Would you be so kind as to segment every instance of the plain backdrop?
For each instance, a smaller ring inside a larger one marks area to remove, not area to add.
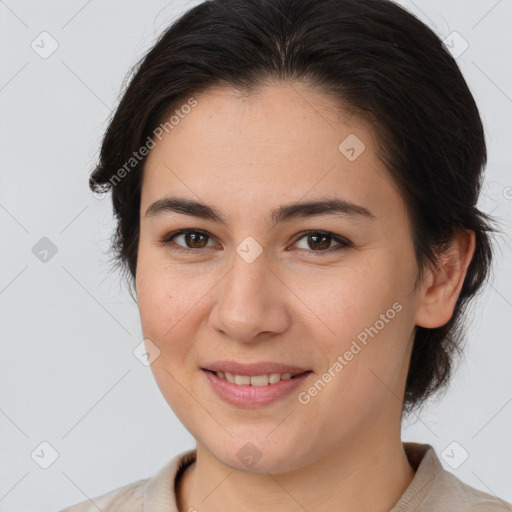
[[[0,511],[30,511],[51,512],[154,474],[177,453],[194,446],[194,441],[165,402],[149,370],[132,353],[142,340],[137,307],[108,265],[109,238],[113,228],[110,198],[98,199],[88,189],[88,175],[94,164],[102,135],[126,74],[167,26],[185,10],[200,2],[152,0],[141,2],[85,0],[0,1],[0,163],[1,175],[0,198],[1,247],[0,258]],[[479,207],[501,219],[508,235],[500,238],[494,277],[473,307],[465,355],[447,393],[403,425],[403,440],[432,443],[446,468],[472,486],[512,502],[512,345],[508,322],[512,315],[512,277],[510,236],[512,213],[512,173],[510,145],[512,109],[511,23],[512,0],[449,1],[445,0],[408,0],[401,3],[448,41],[480,108],[487,133],[489,164]]]

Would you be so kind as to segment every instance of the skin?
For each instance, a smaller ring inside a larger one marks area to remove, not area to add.
[[[156,345],[161,353],[150,366],[166,401],[197,442],[197,459],[180,478],[176,490],[179,510],[303,511],[390,511],[414,477],[400,438],[402,400],[416,325],[438,328],[450,319],[474,250],[474,232],[461,230],[438,268],[428,271],[419,291],[411,293],[417,274],[408,216],[401,198],[377,154],[376,139],[364,122],[347,114],[322,93],[298,82],[278,83],[260,88],[255,95],[244,97],[229,88],[215,88],[196,96],[197,106],[152,148],[145,165],[141,199],[140,235],[136,279],[137,297],[144,337]],[[200,367],[222,358],[251,363],[266,360],[294,364],[313,370],[298,391],[307,391],[366,328],[371,326],[397,302],[403,307],[308,404],[299,403],[296,391],[262,408],[241,408],[226,403],[212,391]],[[286,203],[339,197],[365,207],[373,213],[374,219],[321,215],[289,220],[272,227],[269,212]],[[145,216],[149,204],[171,195],[204,202],[216,208],[225,217],[227,225],[174,212]],[[351,133],[365,143],[365,150],[351,162],[337,147]],[[235,248],[250,235],[264,250],[251,264],[240,257]],[[248,441],[257,447],[262,458],[250,469],[236,454]],[[309,240],[303,231],[326,230],[349,240],[351,245],[342,249],[334,238]],[[199,229],[208,233],[206,239],[178,236],[164,245],[162,238],[182,228]],[[174,245],[196,252],[185,254],[171,250]]]

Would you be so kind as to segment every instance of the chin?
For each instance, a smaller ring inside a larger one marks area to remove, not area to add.
[[[297,452],[296,448],[290,447],[290,449],[277,439],[272,442],[264,438],[252,441],[247,440],[243,441],[241,436],[234,435],[228,443],[223,443],[222,445],[208,448],[211,453],[218,461],[232,470],[240,472],[265,474],[270,473],[278,474],[287,472],[297,468],[298,463],[297,458]]]

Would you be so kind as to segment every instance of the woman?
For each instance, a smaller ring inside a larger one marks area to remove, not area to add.
[[[128,86],[104,137],[99,163],[89,182],[95,192],[111,190],[118,226],[114,240],[117,262],[129,274],[138,304],[148,360],[163,396],[197,442],[197,448],[176,455],[158,474],[66,509],[70,512],[101,510],[194,511],[247,510],[368,511],[511,510],[503,500],[476,490],[445,470],[431,445],[401,442],[401,420],[449,382],[454,352],[461,346],[463,310],[488,278],[492,257],[492,219],[476,208],[487,154],[479,110],[452,56],[429,28],[396,4],[382,0],[216,0],[197,5],[171,26],[144,58]]]

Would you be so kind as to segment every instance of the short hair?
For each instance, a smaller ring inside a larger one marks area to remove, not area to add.
[[[136,66],[105,132],[98,162],[90,177],[90,188],[96,192],[112,191],[113,208],[117,223],[112,239],[113,263],[134,286],[136,276],[142,172],[146,158],[140,156],[139,150],[153,140],[160,126],[182,103],[214,86],[228,86],[247,94],[278,81],[300,81],[331,96],[341,108],[368,122],[377,140],[377,155],[385,165],[407,207],[418,270],[417,286],[421,284],[427,265],[434,265],[459,229],[474,230],[476,239],[476,248],[451,318],[445,325],[435,328],[416,327],[401,414],[409,413],[446,385],[451,377],[454,357],[461,349],[465,336],[463,319],[469,299],[475,296],[489,276],[493,255],[492,236],[494,218],[476,208],[487,158],[484,132],[479,112],[472,95],[454,59],[438,36],[428,27],[407,10],[387,0],[211,0],[193,7],[172,23]]]

